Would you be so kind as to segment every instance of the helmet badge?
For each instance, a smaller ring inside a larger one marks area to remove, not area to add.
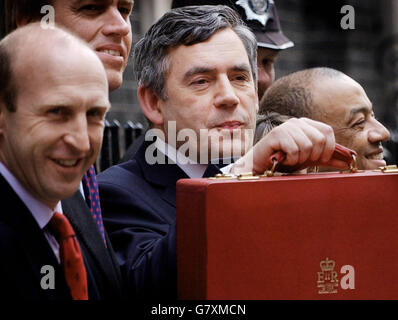
[[[268,20],[273,17],[271,10],[269,10],[270,5],[274,4],[274,0],[239,0],[234,3],[238,5],[244,9],[246,14],[247,20],[256,20],[264,26],[266,26]]]

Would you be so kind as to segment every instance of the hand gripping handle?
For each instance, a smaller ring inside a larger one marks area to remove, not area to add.
[[[352,172],[356,172],[357,170],[356,160],[357,154],[355,151],[336,143],[334,153],[333,151],[332,159],[340,160],[346,162]],[[271,174],[272,176],[275,171],[278,165],[286,158],[286,154],[282,151],[278,151],[271,155],[269,163],[272,163]],[[319,165],[319,163],[308,162],[308,166],[314,166]],[[301,166],[305,167],[306,165],[305,163]]]

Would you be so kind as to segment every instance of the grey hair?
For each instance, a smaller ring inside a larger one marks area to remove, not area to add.
[[[152,89],[159,98],[166,100],[167,96],[165,88],[165,80],[170,68],[170,62],[168,58],[168,53],[169,49],[182,45],[193,45],[205,41],[218,31],[227,28],[231,28],[240,38],[246,50],[251,67],[254,83],[257,88],[257,42],[254,35],[235,11],[229,7],[220,5],[216,6],[190,6],[174,9],[168,12],[155,23],[147,32],[144,37],[138,42],[134,48],[133,57],[133,67],[140,85]]]
[[[260,139],[266,135],[274,128],[289,120],[289,119],[294,117],[292,117],[287,115],[283,115],[276,112],[268,112],[268,111],[263,114],[258,114],[257,116],[256,123],[256,127],[254,140],[254,144],[256,144]]]

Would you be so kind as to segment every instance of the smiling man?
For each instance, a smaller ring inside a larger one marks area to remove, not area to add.
[[[103,65],[94,52],[82,41],[58,28],[46,30],[41,29],[39,24],[31,24],[13,32],[0,42],[0,187],[2,195],[0,199],[0,272],[5,275],[2,281],[1,300],[16,299],[38,300],[101,299],[121,297],[121,286],[119,270],[115,263],[112,251],[105,247],[90,214],[81,208],[61,204],[61,200],[71,197],[76,191],[84,174],[95,160],[101,147],[105,114],[110,107],[107,78]]]
[[[67,28],[70,32],[74,33],[88,43],[96,52],[103,63],[107,74],[110,92],[116,89],[122,84],[124,71],[128,61],[132,40],[131,24],[129,19],[134,5],[134,0],[37,0],[33,1],[29,0],[5,0],[6,22],[6,34],[19,27],[33,21],[40,21],[44,15],[41,11],[42,7],[48,5],[53,6],[55,15],[55,23]]]
[[[296,72],[281,78],[274,83],[264,96],[260,104],[260,114],[273,111],[283,115],[298,117],[306,117],[329,124],[334,130],[336,142],[358,152],[357,163],[359,169],[374,169],[387,164],[383,158],[383,151],[382,142],[387,141],[390,136],[389,132],[375,117],[372,104],[361,85],[340,71],[328,68],[313,68]]]
[[[167,299],[176,298],[176,183],[179,179],[208,177],[220,173],[221,165],[212,164],[214,154],[221,157],[226,153],[242,156],[234,164],[221,169],[236,173],[246,172],[263,173],[270,165],[267,160],[277,150],[282,150],[288,156],[283,164],[292,166],[303,164],[308,160],[326,162],[330,159],[335,147],[333,132],[330,126],[307,119],[292,119],[277,128],[252,148],[252,141],[258,107],[257,86],[256,39],[234,10],[226,6],[193,6],[171,10],[155,23],[137,44],[134,50],[134,65],[139,81],[138,96],[142,110],[152,124],[152,129],[132,160],[110,168],[99,175],[100,190],[105,222],[131,293],[137,298],[161,297]],[[167,157],[167,162],[152,162],[153,158],[157,159]]]
[[[134,0],[34,0],[5,0],[5,15],[4,20],[6,33],[10,33],[17,28],[32,22],[39,21],[46,15],[41,10],[46,6],[51,5],[55,14],[55,23],[66,28],[71,32],[87,42],[96,53],[104,65],[108,79],[109,91],[113,91],[121,86],[123,79],[123,74],[128,61],[132,40],[130,17],[134,4]],[[91,213],[105,244],[106,246],[106,232],[103,227],[101,209],[94,165],[92,165],[84,176],[79,192],[63,202],[75,207],[87,205]],[[94,191],[93,200],[92,191]]]
[[[120,87],[123,80],[123,73],[128,61],[132,40],[131,26],[129,18],[133,8],[134,0],[53,0],[52,2],[55,12],[55,22],[65,27],[86,41],[96,52],[103,64],[107,74],[109,85],[109,90],[112,91]]]

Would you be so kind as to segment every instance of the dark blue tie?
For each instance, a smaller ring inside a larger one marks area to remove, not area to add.
[[[217,174],[222,173],[218,166],[214,164],[209,164],[203,175],[203,178],[213,177]]]
[[[98,187],[95,170],[94,166],[91,166],[84,176],[82,181],[83,183],[83,187],[85,194],[86,201],[91,213],[93,218],[95,222],[98,227],[105,244],[106,246],[106,243],[103,223],[100,203]]]

